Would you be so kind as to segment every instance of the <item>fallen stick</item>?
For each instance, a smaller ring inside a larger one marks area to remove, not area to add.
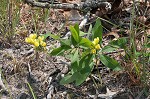
[[[51,4],[47,2],[42,3],[44,2],[38,2],[34,0],[25,0],[25,3],[31,4],[31,6],[39,7],[44,8],[49,8],[58,9],[62,9],[77,10],[83,10],[87,8],[91,8],[92,9],[100,7],[106,7],[106,9],[110,10],[111,8],[111,4],[108,2],[101,0],[95,0],[91,1],[93,0],[85,2],[80,2],[82,3],[78,4],[73,3],[75,4],[69,3],[51,3]]]

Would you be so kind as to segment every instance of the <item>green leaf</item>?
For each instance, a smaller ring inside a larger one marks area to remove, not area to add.
[[[88,38],[89,38],[92,31],[92,24],[90,24],[88,31],[87,39]]]
[[[80,72],[82,73],[80,74],[85,74],[86,73],[90,74],[92,71],[94,67],[94,63],[91,61],[90,62],[88,65],[86,63],[84,67],[83,65],[81,66],[83,67]]]
[[[82,57],[84,57],[91,53],[91,49],[88,49],[82,52]]]
[[[75,48],[77,44],[78,44],[75,40],[71,34],[71,43]]]
[[[68,74],[64,76],[60,81],[60,83],[61,85],[68,84],[74,81],[76,76],[77,75],[75,75]]]
[[[71,46],[71,40],[69,39],[64,39],[66,40],[63,39],[61,40],[60,41],[61,45],[70,46]]]
[[[78,71],[79,65],[79,53],[77,48],[75,51],[75,52],[71,58],[71,68],[73,71],[71,72],[75,72]]]
[[[70,26],[70,28],[71,34],[74,40],[78,43],[79,41],[79,34],[78,30],[77,30],[72,26]]]
[[[79,71],[79,63],[80,62],[76,61],[72,63],[71,64],[71,72],[72,74],[78,71]]]
[[[149,43],[145,46],[148,48],[150,48],[150,43]]]
[[[79,25],[77,23],[76,25],[75,23],[74,28],[77,32],[79,36],[80,30],[79,29]]]
[[[93,58],[93,54],[89,54],[81,58],[80,63],[79,61],[79,66],[83,68],[85,68],[85,66],[88,66],[91,62]]]
[[[59,40],[60,38],[60,36],[52,34],[49,32],[45,34],[40,35],[45,37],[43,38],[45,39],[50,36],[51,37],[56,40]]]
[[[77,48],[72,58],[71,59],[71,63],[75,63],[74,62],[79,60],[79,57],[78,52],[79,54],[78,50]]]
[[[94,63],[92,62],[93,56],[94,55],[90,54],[84,57],[80,60],[80,66],[79,64],[80,70],[79,72],[78,70],[78,76],[76,80],[75,79],[75,83],[77,86],[83,83],[86,79],[91,73],[92,69],[93,71]]]
[[[65,51],[71,48],[69,47],[71,46],[62,46],[60,47],[55,49],[49,54],[54,55],[60,55],[61,54]]]
[[[121,38],[117,40],[112,41],[108,44],[114,47],[125,49],[127,46],[127,39],[128,38],[124,37],[122,38]]]
[[[103,31],[100,19],[98,18],[96,21],[96,22],[92,30],[92,34],[94,35],[93,39],[99,37],[100,43],[101,45],[102,41],[102,33]]]
[[[89,74],[82,74],[79,72],[77,72],[76,75],[75,85],[78,86],[82,84],[86,79],[88,75]]]
[[[86,33],[82,31],[80,31],[79,36],[84,36],[88,33]]]
[[[94,64],[92,61],[93,57],[93,54],[89,54],[81,58],[80,62],[79,59],[79,53],[78,49],[77,49],[71,59],[71,64],[72,62],[71,67],[71,72],[65,76],[65,77],[61,79],[60,84],[68,84],[72,82],[75,82],[76,87],[77,86],[83,83],[89,75],[90,75],[93,68]]]
[[[102,52],[108,52],[106,53],[111,52],[117,49],[116,47],[110,46],[109,45],[105,46],[103,49],[102,47]]]
[[[111,58],[108,56],[104,55],[100,55],[100,60],[103,64],[109,68],[117,71],[121,70],[121,66],[120,65],[117,61],[112,58]]]
[[[93,44],[90,40],[86,38],[82,38],[79,44],[80,45],[86,47],[91,48],[92,44]]]

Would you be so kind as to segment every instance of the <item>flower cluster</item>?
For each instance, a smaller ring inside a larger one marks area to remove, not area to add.
[[[95,37],[93,42],[92,42],[94,46],[91,51],[91,53],[96,54],[96,51],[101,49],[100,45],[99,44],[99,37],[96,38]]]
[[[26,42],[30,44],[34,45],[35,49],[36,48],[42,47],[41,48],[43,47],[44,49],[46,46],[46,42],[44,42],[44,36],[37,36],[37,34],[30,34],[29,37],[25,38],[25,42]]]

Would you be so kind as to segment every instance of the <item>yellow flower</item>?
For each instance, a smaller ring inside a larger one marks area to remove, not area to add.
[[[34,40],[28,37],[26,39],[25,37],[25,42],[30,43],[28,44],[33,44],[34,42]]]
[[[99,44],[98,43],[95,47],[96,50],[100,50],[100,48],[101,48]]]
[[[31,34],[30,33],[29,38],[34,39],[36,39],[37,35],[38,34]]]
[[[29,43],[30,44],[34,45],[35,48],[38,48],[39,46],[44,48],[45,50],[46,48],[45,49],[46,46],[46,42],[42,41],[44,40],[44,36],[39,36],[37,39],[37,34],[30,34],[29,37],[25,38],[25,42]]]
[[[45,47],[46,46],[46,42],[41,41],[40,44],[41,46]]]
[[[43,41],[44,40],[44,36],[39,36],[38,39],[39,41]]]
[[[26,37],[28,38],[25,38],[25,42],[30,43],[31,42],[30,38]]]
[[[38,47],[39,46],[39,42],[37,41],[35,41],[34,44],[35,47]]]
[[[91,52],[91,53],[96,54],[96,49],[92,49]]]
[[[92,42],[95,46],[96,45],[99,43],[99,37],[93,39],[95,40]]]

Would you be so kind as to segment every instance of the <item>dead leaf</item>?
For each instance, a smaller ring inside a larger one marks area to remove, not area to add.
[[[120,37],[116,31],[111,31],[113,32],[110,32],[103,36],[114,36],[114,40],[118,39]]]

